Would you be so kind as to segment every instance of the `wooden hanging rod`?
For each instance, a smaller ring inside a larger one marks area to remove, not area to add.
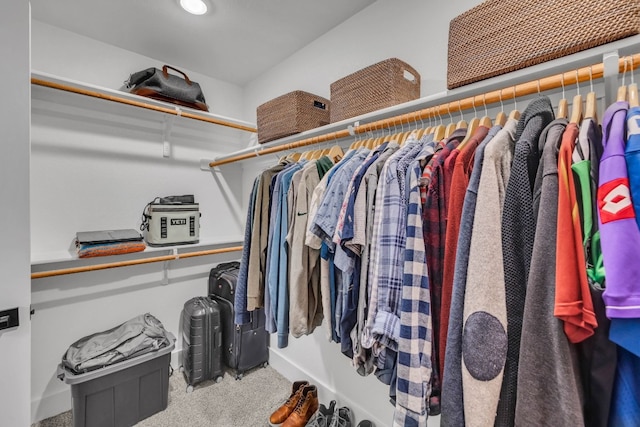
[[[484,106],[562,87],[564,85],[567,89],[571,85],[601,78],[604,74],[604,63],[599,63],[594,65],[580,68],[570,71],[492,91],[485,93],[403,114],[385,119],[375,121],[358,126],[354,129],[355,133],[360,134],[365,132],[393,127],[447,114]],[[251,158],[283,151],[288,151],[302,147],[348,137],[350,133],[345,129],[277,146],[269,147],[208,163],[211,168]],[[619,72],[630,71],[640,66],[640,53],[635,55],[619,58]]]
[[[184,117],[191,119],[219,125],[250,132],[257,133],[256,128],[235,123],[212,117],[196,114],[180,109],[164,107],[126,98],[108,94],[64,84],[41,79],[36,77],[31,77],[31,83],[37,85],[56,89],[106,100],[169,114]]]
[[[136,265],[159,262],[177,260],[186,258],[218,254],[231,252],[242,251],[242,246],[224,248],[200,251],[181,254],[175,254],[142,259],[125,261],[108,263],[79,267],[70,268],[31,273],[31,279],[37,279],[55,276],[79,273],[106,269],[131,266]]]

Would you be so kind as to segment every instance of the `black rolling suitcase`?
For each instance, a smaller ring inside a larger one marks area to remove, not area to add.
[[[195,297],[185,302],[182,314],[182,346],[183,371],[188,385],[187,392],[193,391],[193,386],[201,382],[213,379],[217,382],[221,381],[224,373],[222,362],[222,336],[221,311],[218,303],[208,297]]]
[[[226,365],[236,371],[236,380],[241,379],[244,373],[248,370],[261,365],[267,367],[269,355],[268,346],[269,336],[265,329],[265,316],[264,309],[259,309],[251,313],[251,322],[241,325],[235,324],[234,298],[239,269],[239,262],[231,262],[218,265],[211,270],[209,280],[209,295],[219,303],[222,315],[223,333],[224,357]]]

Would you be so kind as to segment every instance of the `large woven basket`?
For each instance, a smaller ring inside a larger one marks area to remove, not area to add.
[[[583,0],[579,2],[572,0],[488,0],[453,19],[450,23],[449,33],[447,87],[451,89],[554,59],[640,33],[640,0]]]
[[[332,123],[416,99],[420,97],[420,75],[413,67],[396,58],[391,58],[367,67],[334,82],[330,86],[332,108],[330,118]]]
[[[273,99],[257,107],[257,120],[258,142],[263,143],[325,125],[329,123],[330,101],[326,99],[304,91],[294,91]]]

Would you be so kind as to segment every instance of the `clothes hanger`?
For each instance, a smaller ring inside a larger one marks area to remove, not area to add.
[[[462,112],[460,100],[458,100],[458,108],[461,115],[461,119],[456,125],[456,129],[466,129],[468,128],[468,124],[464,118],[464,116]]]
[[[585,109],[584,118],[588,118],[593,120],[596,124],[598,123],[597,106],[597,99],[596,94],[593,89],[592,72],[591,66],[589,69],[590,77],[590,91],[587,95]]]
[[[639,107],[638,91],[638,87],[634,80],[634,70],[633,57],[630,57],[631,63],[631,68],[630,72],[631,76],[631,83],[628,88],[629,100],[629,105],[631,108],[635,107]]]
[[[445,130],[445,134],[444,137],[447,138],[454,132],[456,128],[456,124],[454,122],[453,124],[453,119],[450,112],[449,105],[448,103],[447,105],[448,112],[450,119],[450,123],[446,126]]]
[[[484,116],[480,119],[479,125],[484,127],[491,128],[492,126],[492,122],[488,114],[486,103],[486,97],[485,99],[486,94],[483,94],[483,103],[485,112]]]
[[[504,107],[502,99],[502,90],[500,90],[499,93],[499,98],[501,107],[501,111],[497,113],[494,123],[502,127],[506,124],[507,118],[507,117],[504,112]]]
[[[562,93],[562,97],[559,101],[558,107],[558,111],[556,117],[556,118],[561,119],[567,119],[568,115],[568,102],[565,96],[564,76],[564,72],[561,77]]]
[[[622,83],[619,87],[617,93],[617,102],[620,102],[627,101],[627,87],[625,84],[625,79],[627,68],[627,59],[625,56],[624,61],[624,65],[622,79]]]
[[[582,97],[579,92],[579,79],[578,70],[576,70],[576,78],[577,94],[574,96],[572,104],[571,115],[570,123],[576,124],[580,123],[583,115],[582,104]]]
[[[445,131],[446,131],[445,127],[442,122],[442,116],[438,113],[440,112],[440,108],[438,106],[437,111],[440,122],[439,124],[435,126],[433,131],[434,135],[434,141],[441,141],[445,136]]]
[[[477,116],[477,112],[475,104],[475,95],[473,101],[474,116],[469,123],[466,134],[464,138],[457,147],[460,151],[464,146],[471,138],[473,134],[476,130],[480,123],[480,119]]]
[[[517,110],[516,90],[515,86],[512,87],[513,91],[514,109],[510,112],[509,117],[509,119],[515,120],[519,120],[520,116],[520,113],[518,109]]]

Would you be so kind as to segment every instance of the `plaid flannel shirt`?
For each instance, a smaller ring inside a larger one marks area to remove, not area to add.
[[[420,161],[416,161],[411,166],[409,173],[410,182],[406,226],[406,242],[400,318],[400,335],[398,345],[396,409],[394,415],[394,427],[415,426],[426,427],[428,415],[426,401],[430,394],[432,369],[431,360],[432,332],[431,325],[429,279],[426,261],[425,243],[423,238],[422,209],[419,180],[421,175]]]
[[[376,197],[373,233],[368,280],[371,285],[371,296],[367,318],[367,322],[361,339],[363,347],[373,349],[375,355],[381,356],[382,347],[388,347],[396,351],[399,332],[399,308],[402,286],[403,256],[405,241],[404,219],[397,173],[397,166],[400,159],[409,152],[412,147],[404,146],[393,154],[385,164],[381,172]]]
[[[466,134],[466,130],[456,130],[448,140],[447,144],[440,152],[434,164],[423,213],[423,229],[427,255],[427,263],[429,274],[433,331],[434,336],[438,337],[441,311],[441,299],[444,257],[444,245],[446,229],[447,195],[444,189],[444,163],[451,153],[455,149]],[[432,410],[439,414],[440,376],[438,369],[438,342],[434,340],[432,357],[433,365],[433,387]]]

